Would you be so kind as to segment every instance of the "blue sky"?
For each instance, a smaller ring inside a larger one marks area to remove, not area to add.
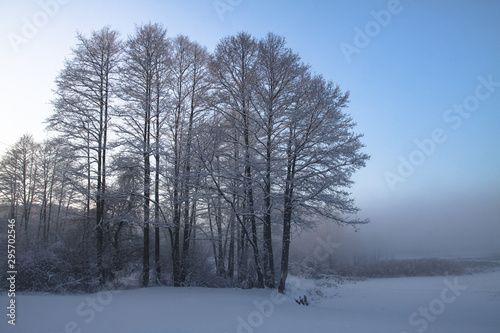
[[[0,96],[2,112],[2,130],[0,134],[0,153],[26,132],[33,133],[39,141],[44,138],[42,121],[51,113],[49,102],[55,78],[74,44],[76,30],[86,34],[109,24],[126,36],[133,33],[134,25],[150,21],[164,23],[172,37],[182,32],[212,50],[222,37],[242,31],[262,38],[269,30],[286,37],[288,44],[314,70],[352,93],[349,112],[357,123],[357,131],[365,134],[366,152],[373,156],[365,168],[356,174],[353,194],[362,210],[360,215],[373,220],[366,232],[400,232],[402,240],[417,242],[435,230],[440,236],[431,245],[446,252],[457,246],[445,243],[454,239],[475,250],[478,242],[494,246],[500,234],[500,44],[500,1],[430,1],[418,0],[349,2],[345,1],[178,0],[152,1],[42,0],[2,1],[0,7]],[[357,50],[346,57],[345,44]],[[34,23],[35,31],[25,27]]]

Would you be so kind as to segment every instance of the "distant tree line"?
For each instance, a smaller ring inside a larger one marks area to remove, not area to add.
[[[368,156],[362,152],[361,136],[353,131],[355,124],[345,111],[349,94],[311,70],[287,45],[284,38],[271,33],[259,41],[245,32],[223,38],[212,53],[186,36],[168,37],[166,30],[160,23],[137,26],[135,33],[123,40],[118,32],[106,27],[87,36],[78,33],[78,41],[57,77],[53,113],[46,122],[54,138],[37,144],[30,135],[25,135],[1,158],[0,191],[8,217],[17,219],[26,247],[46,247],[60,241],[69,246],[85,247],[92,265],[89,273],[98,285],[105,284],[130,263],[141,263],[141,285],[170,283],[177,286],[201,283],[203,270],[228,285],[277,288],[284,293],[287,278],[292,226],[312,225],[321,217],[334,223],[355,225],[367,222],[353,217],[357,210],[348,191],[353,173],[365,165]]]

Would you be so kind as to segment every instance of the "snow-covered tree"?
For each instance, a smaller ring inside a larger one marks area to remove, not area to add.
[[[102,260],[104,243],[103,236],[105,213],[106,184],[108,173],[107,167],[108,147],[108,140],[112,103],[120,58],[121,46],[118,32],[113,30],[109,26],[100,30],[92,32],[90,38],[78,33],[78,43],[72,52],[72,56],[65,64],[57,79],[56,98],[53,103],[55,108],[54,113],[48,120],[50,130],[59,132],[65,139],[66,144],[74,151],[74,157],[81,161],[82,169],[86,171],[86,213],[90,215],[91,201],[95,203],[95,215],[97,246],[97,262],[101,284],[105,283],[106,273],[102,266]]]
[[[256,111],[256,121],[258,130],[255,134],[257,146],[255,150],[265,165],[262,174],[262,187],[264,196],[263,229],[264,258],[266,286],[274,288],[275,282],[274,256],[272,246],[272,219],[274,195],[273,190],[276,186],[278,168],[283,159],[279,152],[279,148],[283,143],[283,136],[287,113],[293,102],[293,98],[299,87],[297,83],[298,79],[307,69],[300,61],[299,56],[286,47],[285,38],[270,33],[259,42],[258,60],[256,65],[258,78],[255,83],[255,98],[254,103]]]
[[[228,133],[229,142],[234,142],[237,146],[226,145],[228,149],[234,148],[238,151],[237,155],[241,154],[235,162],[241,165],[243,173],[240,178],[243,194],[241,211],[236,211],[235,213],[244,236],[251,246],[253,251],[255,271],[257,276],[257,286],[264,287],[264,277],[262,272],[257,231],[257,222],[254,191],[255,181],[255,154],[254,150],[255,112],[253,101],[255,93],[254,89],[257,78],[256,64],[258,56],[258,43],[252,36],[246,33],[240,33],[235,36],[226,37],[220,41],[216,48],[211,68],[217,94],[217,99],[214,104],[215,108],[234,129],[234,133]],[[244,246],[240,243],[240,250],[244,252]],[[240,259],[240,265],[244,264]],[[226,200],[230,200],[226,195]]]
[[[167,164],[165,176],[167,181],[171,206],[169,208],[172,213],[172,226],[169,230],[171,242],[174,284],[178,286],[185,282],[189,265],[189,251],[196,214],[196,200],[194,196],[197,186],[199,169],[194,152],[195,139],[202,120],[205,109],[205,98],[210,88],[210,83],[208,79],[208,66],[209,55],[206,49],[197,43],[189,40],[187,36],[179,35],[171,41],[172,49],[169,67],[168,95],[169,93],[168,114],[165,126],[168,133],[165,148],[165,153]]]
[[[143,252],[143,286],[148,286],[149,282],[150,258],[150,204],[152,200],[151,195],[151,175],[154,169],[151,163],[151,155],[158,155],[159,143],[153,140],[159,140],[159,132],[155,133],[154,128],[160,129],[162,101],[165,97],[164,91],[165,69],[168,53],[168,41],[166,37],[166,29],[159,24],[147,24],[137,27],[134,35],[130,36],[125,45],[123,64],[121,68],[121,77],[120,96],[125,104],[118,114],[120,121],[118,128],[122,140],[124,151],[128,153],[141,155],[143,160],[142,168],[143,172]],[[159,266],[159,252],[157,252],[157,271]],[[153,202],[157,206],[159,202]],[[156,236],[159,237],[159,230]]]
[[[38,190],[38,186],[39,176],[38,178],[39,168],[37,158],[40,146],[33,138],[31,134],[24,134],[2,158],[0,176],[0,189],[4,199],[10,206],[10,218],[18,218],[18,208],[21,207],[21,221],[27,240],[30,228],[29,225],[33,205],[35,202]]]
[[[364,166],[368,156],[360,151],[363,146],[359,139],[363,136],[352,132],[355,124],[343,110],[347,105],[349,94],[341,92],[340,87],[326,81],[320,76],[311,77],[307,72],[302,78],[287,117],[286,127],[287,137],[286,143],[283,147],[286,155],[286,170],[283,188],[284,203],[283,212],[283,227],[281,272],[279,291],[284,293],[288,269],[291,223],[300,222],[314,215],[325,216],[338,223],[355,225],[368,222],[344,217],[358,212],[346,189],[352,185],[351,175],[358,169]]]

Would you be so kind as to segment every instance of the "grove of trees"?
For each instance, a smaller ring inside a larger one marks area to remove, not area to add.
[[[137,26],[134,34],[123,39],[117,31],[106,27],[87,36],[78,33],[78,41],[56,79],[52,114],[46,121],[52,139],[39,144],[27,133],[0,159],[0,191],[4,216],[18,222],[18,238],[26,261],[47,272],[39,284],[26,284],[26,289],[43,289],[48,282],[56,280],[53,290],[85,285],[87,291],[126,277],[134,277],[144,286],[151,284],[269,287],[284,292],[288,269],[290,243],[293,228],[312,227],[318,220],[353,226],[368,222],[355,218],[357,210],[348,191],[353,173],[364,165],[369,157],[362,152],[361,135],[354,132],[355,124],[346,112],[349,94],[311,70],[287,45],[284,38],[271,33],[259,40],[245,32],[223,38],[212,52],[185,36],[169,37],[163,25],[151,23]],[[62,263],[54,274],[64,278],[49,276],[50,269],[36,266],[40,255]]]

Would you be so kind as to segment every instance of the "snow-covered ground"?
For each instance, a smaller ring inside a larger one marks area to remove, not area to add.
[[[41,333],[150,333],[191,332],[238,333],[265,332],[274,333],[367,332],[372,333],[405,332],[500,333],[500,272],[464,276],[373,279],[362,281],[349,281],[336,285],[333,280],[306,280],[290,277],[290,291],[287,297],[270,290],[253,290],[161,287],[84,295],[58,295],[24,294],[16,295],[16,327],[7,323],[8,297],[4,291],[0,298],[4,313],[0,325],[0,332]],[[310,306],[298,305],[293,299],[305,295],[309,298]]]

